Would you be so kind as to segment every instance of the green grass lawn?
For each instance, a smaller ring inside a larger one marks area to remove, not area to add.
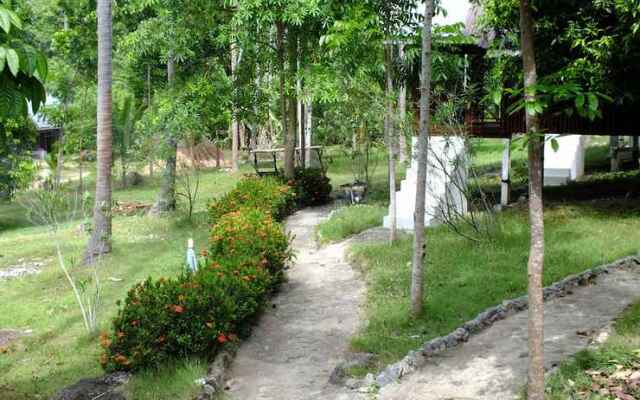
[[[46,228],[30,224],[23,209],[15,203],[2,203],[0,209],[0,269],[15,265],[20,259],[45,258],[47,262],[42,273],[17,280],[0,282],[0,327],[4,329],[33,330],[32,334],[14,343],[0,357],[0,397],[4,400],[46,398],[57,390],[84,377],[102,374],[98,361],[101,352],[98,337],[89,337],[84,330],[80,313],[63,274],[53,259],[54,249]],[[113,253],[101,261],[99,272],[102,288],[102,305],[99,317],[101,330],[107,330],[116,311],[115,301],[124,298],[131,285],[149,277],[172,276],[178,274],[183,265],[187,238],[194,238],[197,248],[204,248],[207,242],[208,230],[205,207],[210,199],[229,190],[241,175],[209,171],[203,174],[200,195],[193,220],[188,222],[182,210],[172,217],[158,218],[143,216],[116,216],[113,221]],[[135,376],[128,389],[134,399],[189,399],[197,388],[194,381],[205,374],[207,366],[203,360],[190,360]],[[66,258],[71,260],[79,258],[88,237],[77,229],[79,220],[65,225],[60,233]],[[151,203],[157,192],[157,180],[148,181],[144,186],[114,191],[116,201],[138,201]],[[73,268],[73,275],[81,278],[88,274],[87,268],[77,266]]]
[[[616,372],[620,376],[624,376],[631,372],[640,373],[640,301],[626,310],[615,322],[613,335],[602,345],[595,349],[587,349],[580,352],[570,359],[562,363],[556,372],[548,378],[546,388],[548,400],[563,400],[567,399],[586,400],[603,400],[616,399],[616,397],[602,394],[600,390],[604,388],[617,387],[625,387],[624,379],[620,380],[612,377]],[[640,398],[640,389],[623,391],[635,399]]]
[[[364,204],[360,205],[355,205],[344,207],[335,211],[331,217],[318,225],[317,230],[317,237],[322,244],[326,243],[339,241],[370,228],[381,225],[384,217],[388,212],[388,208],[378,205],[369,205]]]
[[[366,311],[367,324],[351,341],[357,351],[373,352],[382,364],[397,360],[429,339],[446,334],[487,308],[498,304],[504,299],[517,297],[526,293],[529,231],[526,210],[516,209],[500,214],[497,237],[485,243],[473,243],[443,227],[427,229],[427,253],[425,287],[425,311],[419,319],[409,317],[412,238],[405,234],[395,245],[381,244],[358,245],[353,248],[353,257],[365,273],[368,289]],[[545,215],[546,229],[545,286],[566,276],[627,255],[637,253],[640,248],[640,207],[636,201],[622,201],[554,205],[547,208]]]

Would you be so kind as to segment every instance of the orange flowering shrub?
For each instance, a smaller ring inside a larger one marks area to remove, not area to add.
[[[260,258],[240,258],[226,257],[217,261],[209,260],[201,265],[196,274],[184,274],[174,279],[148,280],[135,286],[130,290],[113,323],[111,334],[103,333],[100,339],[104,352],[100,360],[103,367],[106,371],[133,370],[156,366],[173,358],[195,355],[213,355],[225,342],[238,340],[238,335],[244,336],[250,331],[251,323],[265,301],[274,284],[275,278],[262,263]]]
[[[252,259],[257,258],[264,267],[275,277],[279,279],[282,275],[285,264],[293,257],[289,247],[290,238],[285,232],[281,224],[275,222],[271,216],[258,209],[240,209],[240,210],[223,215],[211,229],[208,253],[210,258],[217,259],[229,257],[236,258],[248,257]]]
[[[220,217],[230,212],[237,211],[242,208],[250,208],[263,210],[271,215],[275,220],[280,221],[290,214],[295,209],[295,192],[293,188],[287,185],[281,183],[279,179],[266,177],[262,178],[254,176],[247,176],[238,183],[235,188],[219,199],[214,199],[209,205],[209,217],[212,224],[216,223]]]

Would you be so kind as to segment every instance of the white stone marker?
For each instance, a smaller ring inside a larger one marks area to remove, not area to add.
[[[468,162],[464,139],[460,137],[430,137],[429,142],[429,150],[427,172],[427,186],[425,204],[425,226],[433,226],[442,223],[442,211],[450,207],[455,208],[457,214],[465,214],[467,210],[467,199],[463,192],[467,182],[467,168]],[[406,178],[401,183],[401,190],[396,193],[397,199],[397,228],[404,230],[413,230],[416,194],[417,172],[418,167],[417,158],[417,138],[413,137],[412,142],[412,159],[410,168],[406,171]],[[384,226],[389,228],[389,216],[385,216],[384,221]]]

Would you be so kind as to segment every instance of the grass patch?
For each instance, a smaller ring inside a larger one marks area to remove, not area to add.
[[[419,319],[409,317],[412,243],[410,235],[403,235],[393,247],[387,244],[359,245],[354,248],[354,256],[364,269],[368,287],[366,314],[367,325],[351,342],[357,351],[371,352],[377,355],[381,363],[389,363],[397,360],[429,339],[446,334],[487,308],[498,304],[504,299],[517,297],[526,293],[529,232],[526,210],[510,210],[499,215],[500,230],[494,241],[477,244],[470,242],[443,227],[427,228],[427,258],[425,286],[425,312]],[[545,272],[544,281],[546,285],[583,270],[637,252],[640,238],[640,208],[635,202],[619,201],[568,205],[564,204],[548,207],[545,213],[546,233]]]
[[[139,400],[176,399],[192,399],[199,393],[200,387],[195,385],[195,381],[205,376],[207,371],[208,365],[207,361],[196,358],[177,361],[171,365],[166,365],[154,370],[147,370],[133,376],[127,387],[128,398]]]
[[[99,360],[101,350],[98,337],[89,337],[84,330],[81,316],[67,282],[53,259],[54,250],[46,228],[29,224],[23,209],[15,203],[1,203],[0,210],[0,269],[14,265],[22,258],[29,260],[36,257],[48,260],[41,273],[16,280],[0,282],[0,327],[7,329],[32,330],[32,335],[13,343],[0,358],[0,397],[4,400],[20,400],[47,398],[56,391],[84,377],[102,375]],[[241,175],[210,171],[202,174],[201,190],[193,220],[188,222],[180,210],[173,217],[157,218],[142,216],[125,217],[116,215],[113,220],[113,253],[103,259],[99,272],[102,285],[102,306],[99,318],[101,330],[108,330],[116,311],[116,301],[124,298],[128,290],[136,283],[150,277],[174,276],[179,273],[183,265],[187,238],[194,238],[198,250],[207,248],[208,228],[205,206],[209,200],[222,194],[234,185]],[[204,375],[206,365],[205,361],[191,360],[170,368],[153,371],[136,376],[129,387],[135,399],[185,399],[192,398],[196,378]],[[77,229],[78,222],[72,222],[63,227],[61,234],[66,258],[78,260],[89,237]],[[152,202],[158,190],[156,179],[146,181],[144,186],[114,191],[114,199],[121,201],[134,201]],[[73,275],[82,276],[87,272],[81,267],[73,267]]]
[[[574,399],[579,400],[603,400],[616,399],[617,397],[603,394],[601,390],[612,386],[623,388],[623,392],[633,398],[640,398],[640,390],[631,388],[625,384],[625,379],[617,380],[611,375],[620,371],[640,371],[640,353],[638,349],[640,345],[640,301],[627,309],[615,322],[615,333],[608,341],[596,349],[587,349],[580,352],[570,359],[562,363],[558,369],[548,380],[546,385],[547,399],[554,400]]]
[[[332,214],[330,218],[319,224],[317,228],[317,234],[321,243],[336,242],[363,231],[370,228],[381,225],[384,217],[387,212],[387,208],[376,205],[352,205],[337,210]]]

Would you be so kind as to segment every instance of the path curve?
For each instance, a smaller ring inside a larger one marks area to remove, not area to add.
[[[382,400],[502,400],[516,399],[525,382],[527,371],[527,321],[528,313],[524,311],[497,322],[485,331],[471,337],[467,343],[429,359],[424,367],[397,383],[384,387],[379,395]],[[598,332],[607,325],[628,306],[640,298],[640,268],[632,267],[628,269],[619,269],[598,277],[594,284],[577,288],[568,296],[550,300],[545,303],[545,368],[550,368],[587,346],[591,338],[586,333]]]
[[[364,299],[365,288],[362,278],[347,264],[345,253],[348,247],[348,241],[317,248],[314,233],[315,226],[330,214],[331,207],[303,209],[287,219],[286,229],[294,235],[293,246],[297,256],[295,264],[287,273],[288,281],[283,284],[280,292],[272,301],[274,307],[265,313],[250,337],[240,348],[229,375],[227,395],[236,400],[303,400],[351,398],[346,389],[329,384],[328,380],[333,369],[340,362],[348,348],[348,342],[359,326],[360,308]]]

